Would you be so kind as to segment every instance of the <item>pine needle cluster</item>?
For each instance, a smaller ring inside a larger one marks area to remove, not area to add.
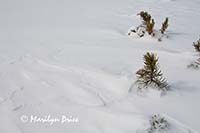
[[[138,16],[139,14],[142,19],[144,24],[145,24],[149,21],[151,20],[151,16],[148,12],[144,11],[140,11],[142,12],[138,13]]]
[[[199,52],[200,52],[200,39],[198,40],[196,41],[198,42],[193,42],[193,45],[196,51]]]
[[[165,78],[163,78],[163,75],[160,69],[159,70],[158,59],[154,53],[151,53],[147,52],[144,56],[144,67],[136,72],[137,76],[136,84],[137,84],[139,89],[141,89],[151,87],[155,88],[159,90],[164,90],[168,89],[169,86],[168,85]]]
[[[147,22],[146,26],[146,30],[149,34],[150,36],[153,32],[153,30],[155,23],[153,18],[152,20]]]
[[[153,20],[151,16],[148,12],[142,11],[139,13],[137,14],[140,15],[141,19],[142,17],[143,23],[146,27],[146,30],[150,36],[153,32],[153,29],[155,24],[154,19]]]
[[[168,16],[162,24],[162,26],[160,30],[163,35],[164,33],[168,27],[169,26],[168,21],[169,21]]]
[[[162,132],[163,131],[169,129],[169,124],[167,120],[163,117],[158,114],[159,115],[155,115],[151,117],[150,122],[150,130],[149,128],[148,133]]]

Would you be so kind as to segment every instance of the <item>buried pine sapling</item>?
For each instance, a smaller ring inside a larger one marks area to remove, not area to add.
[[[192,63],[187,66],[188,68],[199,69],[200,69],[200,58],[198,59],[197,60],[192,62]],[[200,53],[200,39],[198,40],[196,41],[198,42],[193,42],[193,47],[194,45],[195,51],[196,51]]]
[[[161,132],[165,130],[169,129],[169,124],[167,120],[163,117],[158,114],[159,115],[155,115],[151,117],[150,122],[150,128],[148,129],[148,133],[156,133]]]
[[[196,41],[198,42],[193,42],[193,45],[196,51],[199,52],[200,52],[200,39],[198,40]]]
[[[168,16],[162,24],[162,26],[160,30],[163,35],[164,33],[168,27],[169,26],[168,21],[169,21]]]
[[[136,15],[139,15],[140,16],[142,20],[142,24],[139,25],[139,26],[132,28],[128,31],[128,35],[136,35],[140,37],[144,37],[145,35],[149,35],[157,39],[159,40],[157,41],[161,41],[163,37],[167,37],[168,36],[164,35],[165,32],[168,27],[169,24],[168,23],[169,19],[167,17],[165,20],[162,24],[160,31],[154,29],[155,25],[155,21],[149,13],[145,11],[142,11]]]
[[[153,21],[151,16],[148,12],[142,11],[136,15],[139,15],[142,20],[142,24],[133,29],[130,29],[129,33],[128,31],[128,35],[131,35],[133,33],[140,37],[143,37],[146,33],[147,31],[150,35],[152,33],[154,25],[154,19]]]
[[[153,20],[151,16],[148,12],[142,11],[139,13],[138,12],[138,16],[139,14],[142,19],[142,24],[145,28],[149,35],[151,35],[153,33],[153,29],[155,24],[154,19]]]
[[[142,12],[138,13],[138,16],[139,14],[142,19],[142,23],[143,25],[146,29],[146,30],[150,36],[153,32],[153,29],[155,24],[154,19],[153,20],[151,16],[148,12],[140,11]]]
[[[152,36],[154,26],[155,24],[154,19],[152,19],[152,20],[147,22],[146,26],[146,30],[150,36],[151,34]]]
[[[145,25],[147,24],[147,22],[151,21],[151,16],[148,12],[142,11],[136,15],[140,15],[140,16],[142,19],[142,24]]]
[[[154,53],[151,53],[147,52],[144,56],[144,67],[140,69],[136,72],[137,76],[137,78],[136,82],[135,82],[138,87],[138,89],[151,88],[155,88],[155,89],[164,91],[168,89],[169,87],[169,86],[166,81],[166,80],[163,76],[163,75],[160,69],[159,70],[158,59]]]

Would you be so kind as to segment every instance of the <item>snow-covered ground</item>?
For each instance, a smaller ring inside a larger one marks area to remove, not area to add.
[[[141,133],[144,129],[148,128],[149,122],[149,118],[154,114],[162,114],[170,122],[171,126],[170,133],[187,133],[200,132],[200,106],[199,102],[200,98],[200,71],[188,69],[187,65],[198,57],[192,45],[193,41],[197,40],[200,34],[200,0],[83,0],[0,0],[0,133],[115,133]],[[137,94],[133,91],[129,93],[129,88],[136,79],[135,73],[143,64],[143,55],[147,52],[155,52],[159,57],[160,66],[164,74],[172,88],[166,95],[160,98],[141,96]],[[140,24],[140,20],[136,14],[142,10],[146,10],[156,19],[156,29],[160,26],[165,17],[169,17],[169,28],[167,31],[169,38],[159,42],[150,38],[135,39],[128,37],[126,33],[131,26],[136,26]],[[79,119],[75,122],[56,122],[52,124],[48,122],[34,122],[30,120],[33,117],[45,118],[49,116],[60,120],[64,116],[70,119]]]

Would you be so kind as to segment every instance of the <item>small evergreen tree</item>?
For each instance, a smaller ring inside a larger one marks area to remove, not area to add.
[[[196,51],[199,52],[200,52],[200,39],[198,40],[196,41],[198,42],[193,42],[193,45]]]
[[[168,16],[162,24],[162,26],[160,30],[163,35],[164,33],[168,27]]]
[[[153,18],[152,20],[147,22],[146,26],[146,30],[150,36],[153,32],[153,30],[155,23]]]
[[[144,67],[136,72],[137,76],[136,84],[137,84],[139,89],[141,89],[151,87],[156,87],[156,89],[161,90],[165,90],[169,87],[165,79],[164,77],[163,79],[163,75],[160,69],[159,68],[158,63],[158,59],[154,53],[151,53],[147,52],[144,56]]]

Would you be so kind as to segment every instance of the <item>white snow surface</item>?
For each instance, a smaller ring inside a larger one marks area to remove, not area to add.
[[[163,114],[170,123],[171,127],[169,133],[195,133],[200,132],[200,83],[200,71],[188,69],[187,65],[199,57],[194,51],[192,44],[200,35],[200,0],[83,0],[0,0],[0,133],[138,133],[142,132],[149,127],[149,120],[152,115],[157,114]],[[159,64],[172,89],[165,95],[160,97],[150,97],[138,94],[133,91],[129,92],[130,88],[136,79],[135,73],[143,64],[143,55],[147,52],[155,52],[159,57]],[[148,11],[155,18],[157,30],[166,17],[169,17],[169,28],[166,33],[169,37],[160,42],[149,37],[141,38],[131,38],[126,35],[129,28],[140,24],[140,20],[136,14],[142,10]],[[64,115],[78,118],[78,123],[56,123],[52,124],[39,122],[33,123],[29,121],[31,116],[45,117],[49,115],[53,118],[59,118]],[[22,121],[26,115],[28,120]]]

